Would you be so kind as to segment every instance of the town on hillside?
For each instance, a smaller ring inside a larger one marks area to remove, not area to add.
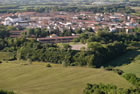
[[[134,31],[134,28],[139,27],[140,27],[140,25],[138,21],[140,20],[140,17],[138,16],[133,16],[128,14],[120,13],[102,13],[84,12],[76,12],[78,13],[71,12],[55,11],[57,12],[44,13],[30,12],[26,12],[8,13],[0,14],[0,24],[8,26],[14,26],[18,28],[22,27],[23,28],[47,28],[47,30],[51,32],[51,31],[58,30],[62,32],[66,29],[76,30],[80,29],[82,30],[86,30],[86,28],[88,28],[92,29],[93,32],[96,32],[100,30],[105,28],[109,30],[109,32],[115,32],[123,30],[124,33],[124,31],[127,33]],[[58,37],[57,34],[54,34],[49,37],[45,38],[43,37],[37,39],[38,41],[51,43],[64,42],[69,42],[73,40],[77,35],[75,34],[71,34],[71,36],[66,37]],[[10,31],[11,35],[11,37],[18,37],[20,36],[22,32],[28,32],[24,30],[19,31],[19,30],[17,31]]]

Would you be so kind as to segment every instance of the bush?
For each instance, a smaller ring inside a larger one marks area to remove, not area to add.
[[[0,94],[16,94],[14,92],[10,91],[8,91],[0,90]]]
[[[46,67],[52,67],[51,64],[47,64]]]
[[[112,71],[120,75],[122,75],[124,72],[122,70],[118,69],[113,69],[113,67],[109,66],[110,67],[106,67],[105,70],[110,71]]]
[[[2,64],[2,61],[0,61],[0,64]]]
[[[131,73],[127,73],[123,74],[123,77],[131,83],[137,87],[140,88],[140,78],[136,77],[136,75]]]
[[[106,69],[104,70],[111,71],[113,70],[113,67],[111,66],[109,66],[104,68]]]
[[[118,69],[113,69],[114,72],[120,75],[122,75],[124,72],[122,70]]]
[[[140,94],[140,89],[138,88],[136,89],[132,88],[128,89],[122,88],[118,88],[117,86],[109,84],[105,85],[101,83],[102,84],[87,84],[87,86],[84,90],[84,94]]]

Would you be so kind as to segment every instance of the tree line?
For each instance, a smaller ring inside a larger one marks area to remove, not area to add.
[[[126,46],[121,42],[116,42],[107,44],[103,44],[96,42],[92,42],[88,44],[88,50],[84,50],[84,49],[80,51],[71,50],[71,46],[67,45],[63,45],[63,47],[59,47],[55,44],[44,44],[40,43],[35,40],[28,40],[24,38],[19,38],[13,39],[10,38],[6,39],[1,39],[0,42],[0,50],[3,51],[14,52],[15,54],[15,59],[21,60],[19,59],[27,60],[29,59],[33,61],[42,61],[54,63],[58,64],[67,63],[67,65],[73,65],[88,66],[92,66],[99,67],[104,64],[108,61],[122,54],[126,51]]]
[[[115,41],[121,41],[125,43],[132,41],[140,41],[140,29],[136,28],[135,31],[136,32],[132,32],[127,34],[123,31],[124,32],[118,32],[114,33],[106,31],[99,31],[96,33],[85,32],[81,33],[79,37],[73,40],[75,42],[87,43],[90,42],[99,42],[104,44],[111,43]]]
[[[81,50],[80,51],[72,50],[70,45],[68,44],[63,44],[62,47],[60,47],[56,44],[44,44],[39,42],[34,39],[28,39],[25,37],[24,36],[19,38],[9,38],[8,27],[3,27],[0,29],[0,50],[3,51],[12,52],[15,54],[13,59],[21,60],[19,59],[34,61],[41,61],[54,63],[59,64],[63,64],[73,66],[85,66],[96,67],[100,67],[106,64],[113,59],[123,54],[127,51],[127,47],[134,41],[140,41],[140,35],[139,31],[128,34],[122,33],[112,33],[104,31],[96,33],[90,31],[93,31],[90,29],[84,32],[80,30],[76,32],[78,33],[79,31],[81,34],[78,39],[73,40],[79,42],[86,43],[88,44],[87,48],[81,48]],[[34,35],[37,37],[42,37],[40,36],[43,32],[44,34],[44,30],[38,28],[36,29],[30,29],[28,32],[30,36]],[[7,32],[8,34],[4,36],[3,35],[1,32]]]
[[[53,34],[56,34],[58,36],[72,36],[72,34],[76,34],[77,33],[73,31],[75,30],[69,29],[64,29],[62,32],[59,28],[55,29],[49,30],[46,28],[35,28],[31,29],[26,29],[27,32],[23,32],[22,35],[22,36],[29,37],[29,38],[32,37],[38,38],[39,37],[47,37]]]
[[[26,11],[31,12],[37,12],[42,13],[46,12],[47,13],[53,11],[62,11],[73,12],[88,11],[95,13],[107,13],[105,12],[110,13],[118,12],[127,13],[135,13],[136,11],[127,5],[125,4],[115,4],[111,5],[97,6],[90,7],[82,6],[83,7],[75,6],[61,6],[63,7],[59,6],[50,6],[34,7],[35,6],[30,7],[26,7],[26,6],[21,9],[20,6],[9,6],[0,8],[0,13],[9,13],[24,12]]]

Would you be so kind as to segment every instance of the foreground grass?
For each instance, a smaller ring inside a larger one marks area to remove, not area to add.
[[[112,72],[106,71],[103,69],[84,68],[82,67],[68,67],[66,68],[59,65],[58,66],[54,65],[50,68],[45,67],[45,64],[38,63],[34,63],[31,65],[24,65],[20,63],[15,62],[8,62],[10,63],[6,63],[0,64],[0,87],[1,89],[12,90],[18,94],[82,94],[85,87],[87,83],[99,83],[101,82],[106,84],[108,83],[116,85],[119,87],[126,88],[133,86],[124,79],[118,75]]]

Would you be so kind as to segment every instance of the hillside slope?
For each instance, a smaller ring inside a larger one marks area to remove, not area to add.
[[[131,73],[136,74],[136,76],[140,78],[140,50],[136,51],[139,53],[136,57],[135,55],[135,59],[134,57],[130,64],[118,67],[120,69],[127,73]],[[132,56],[134,53],[131,53]],[[124,58],[123,57],[123,59],[124,59]]]
[[[80,67],[69,67],[65,68],[59,65],[60,66],[53,66],[52,68],[48,68],[43,64],[24,65],[17,63],[2,63],[4,64],[0,64],[0,88],[8,90],[13,90],[17,93],[15,94],[82,94],[83,90],[87,83],[100,83],[100,82],[104,83],[108,83],[116,85],[120,87],[127,88],[131,86],[133,86],[129,83],[124,79],[118,75],[112,72],[106,71],[103,69],[84,68]]]

